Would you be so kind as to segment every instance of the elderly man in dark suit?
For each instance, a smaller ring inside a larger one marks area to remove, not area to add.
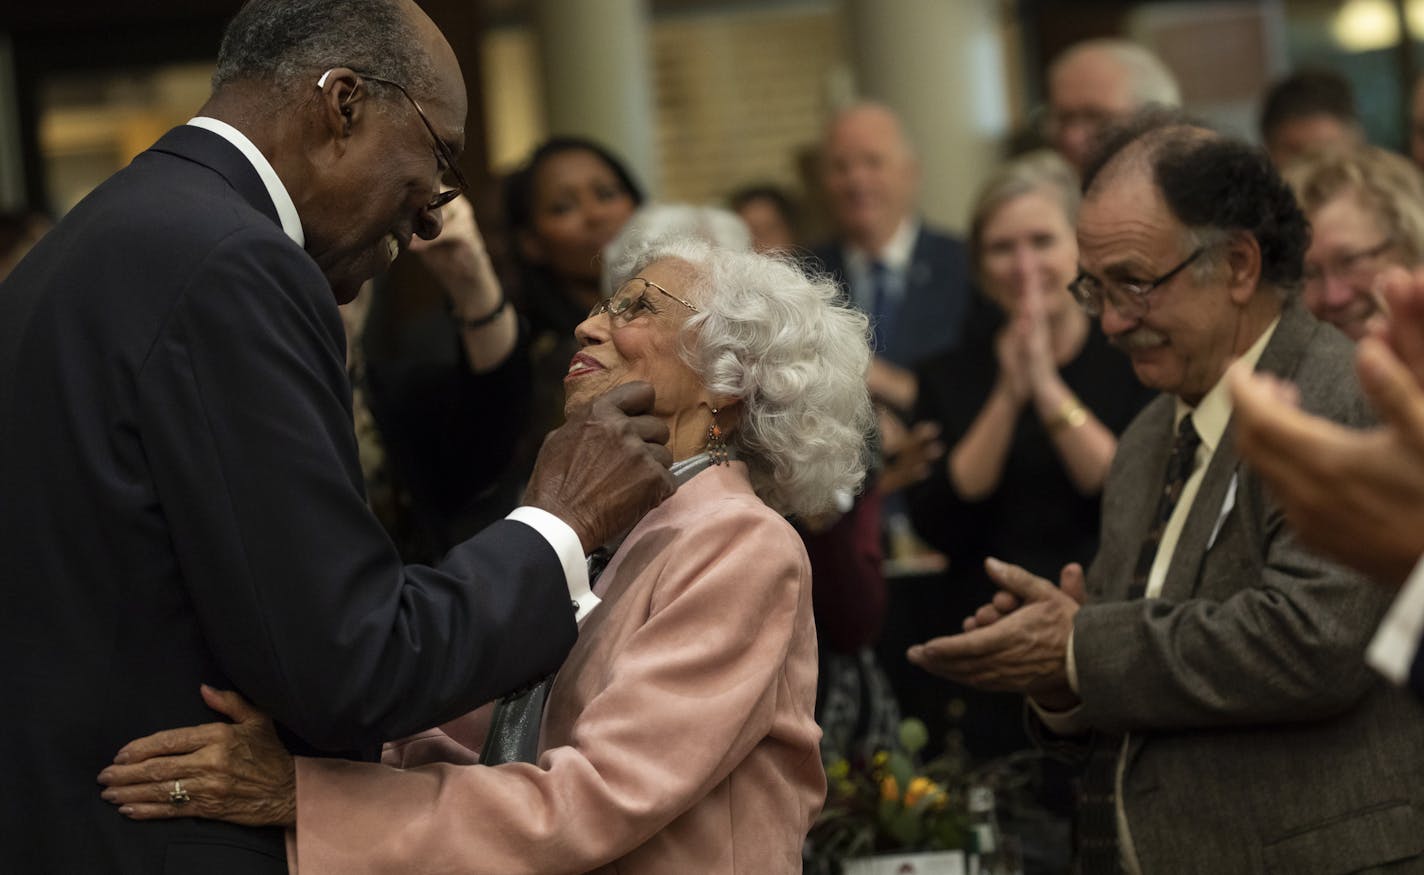
[[[557,668],[576,636],[575,613],[591,603],[584,554],[624,530],[672,489],[665,426],[646,415],[653,397],[645,384],[619,387],[548,438],[521,508],[428,567],[404,566],[363,499],[338,308],[417,236],[432,239],[441,231],[440,207],[462,192],[453,161],[463,142],[466,98],[456,58],[436,27],[411,0],[252,0],[225,34],[211,98],[191,123],[173,130],[74,209],[18,266],[0,289],[0,561],[7,601],[0,615],[0,698],[6,703],[3,825],[6,870],[30,872],[287,872],[282,833],[190,819],[135,824],[99,798],[95,777],[128,739],[168,726],[211,721],[199,683],[235,688],[274,714],[296,749],[350,755],[442,721]],[[173,774],[154,777],[154,801],[198,807],[204,787]],[[502,317],[496,312],[458,314],[479,326]]]
[[[1148,118],[1110,140],[1088,172],[1078,227],[1082,271],[1073,289],[1113,342],[1127,353],[1141,382],[1164,391],[1124,433],[1104,493],[1102,545],[1085,578],[1076,564],[1063,569],[1062,588],[992,559],[990,570],[1005,590],[966,623],[966,631],[912,648],[910,658],[930,670],[972,684],[1029,694],[1035,729],[1052,746],[1092,744],[1080,807],[1083,871],[1254,873],[1340,873],[1367,870],[1424,871],[1424,706],[1366,669],[1362,656],[1389,599],[1353,573],[1310,554],[1232,441],[1232,398],[1225,375],[1231,362],[1294,380],[1304,408],[1339,423],[1364,424],[1370,413],[1349,370],[1351,344],[1294,302],[1307,234],[1305,221],[1263,152],[1169,117]]]

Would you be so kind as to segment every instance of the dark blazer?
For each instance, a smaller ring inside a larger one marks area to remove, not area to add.
[[[0,807],[7,870],[31,872],[286,872],[282,833],[189,819],[132,823],[99,798],[95,777],[123,743],[156,730],[214,720],[197,695],[200,681],[235,688],[275,716],[297,751],[351,753],[441,722],[558,667],[576,635],[560,562],[545,540],[521,523],[502,522],[453,549],[437,567],[404,566],[363,500],[340,320],[331,290],[313,260],[283,234],[258,175],[234,147],[207,130],[181,126],[97,189],[51,231],[0,287],[0,561],[7,596],[0,614],[0,696],[8,716],[0,724],[5,792]]]
[[[964,243],[958,239],[922,224],[914,246],[906,278],[905,292],[882,356],[893,363],[909,368],[922,360],[956,347],[969,306],[971,285],[968,254]],[[845,250],[841,244],[832,242],[813,248],[811,254],[827,272],[833,276],[849,297]]]
[[[1132,839],[1144,873],[1344,873],[1395,862],[1400,872],[1424,872],[1424,706],[1408,692],[1384,682],[1364,665],[1363,654],[1391,600],[1384,589],[1305,550],[1255,473],[1237,457],[1230,425],[1210,461],[1157,600],[1126,600],[1138,552],[1157,502],[1174,433],[1174,400],[1165,394],[1149,405],[1122,436],[1104,494],[1101,548],[1088,572],[1088,604],[1076,615],[1073,645],[1084,719],[1098,731],[1130,737],[1122,795]],[[1289,304],[1257,367],[1297,383],[1305,410],[1358,428],[1372,419],[1353,375],[1353,348],[1342,334]]]

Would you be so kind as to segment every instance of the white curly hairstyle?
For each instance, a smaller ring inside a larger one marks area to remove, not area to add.
[[[759,497],[778,512],[789,515],[812,515],[835,508],[837,494],[856,493],[866,472],[866,442],[874,421],[865,380],[870,358],[868,319],[840,302],[836,284],[829,278],[809,275],[792,259],[720,247],[694,236],[653,238],[626,250],[610,272],[617,282],[625,282],[656,261],[677,260],[689,266],[690,284],[682,289],[697,302],[698,310],[684,325],[679,347],[682,358],[711,392],[738,398],[744,408],[730,442],[749,467],[752,484]]]

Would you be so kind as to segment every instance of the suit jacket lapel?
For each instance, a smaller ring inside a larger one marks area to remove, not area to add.
[[[219,135],[208,130],[191,125],[182,125],[171,130],[149,149],[168,154],[203,165],[222,176],[245,201],[280,227],[280,220],[276,207],[261,178],[249,160],[236,147]]]
[[[1233,415],[1226,428],[1209,464],[1177,543],[1161,594],[1164,599],[1181,600],[1190,598],[1196,593],[1201,567],[1224,509],[1230,512],[1225,506],[1233,483],[1239,476],[1241,461],[1236,452]],[[1279,322],[1257,365],[1257,370],[1288,377],[1295,369],[1317,325],[1295,303],[1287,303],[1283,308]]]

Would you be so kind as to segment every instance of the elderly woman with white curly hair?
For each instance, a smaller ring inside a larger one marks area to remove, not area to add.
[[[802,841],[822,803],[825,786],[813,713],[817,662],[808,560],[799,537],[783,517],[830,510],[838,491],[854,491],[864,475],[862,446],[872,420],[864,380],[869,358],[866,317],[838,304],[835,285],[806,275],[789,261],[685,239],[648,245],[629,256],[616,292],[576,328],[580,346],[565,379],[568,406],[581,405],[620,383],[644,380],[656,389],[655,412],[667,421],[679,490],[626,534],[594,588],[603,603],[582,624],[578,643],[551,685],[536,763],[476,765],[488,722],[480,712],[386,747],[385,765],[289,757],[263,718],[231,694],[204,690],[210,704],[239,721],[164,732],[130,744],[106,795],[131,817],[196,816],[289,827],[289,859],[296,873],[758,873],[799,873]],[[179,809],[168,802],[175,778],[191,799]]]

